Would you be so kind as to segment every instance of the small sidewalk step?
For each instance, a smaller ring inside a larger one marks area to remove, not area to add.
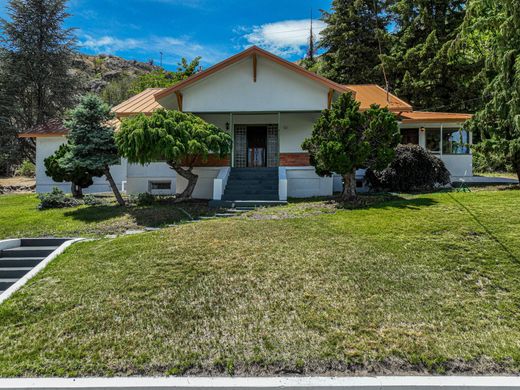
[[[20,278],[30,271],[33,267],[0,267],[0,279],[3,278]]]
[[[0,257],[0,267],[33,267],[40,263],[45,257]]]
[[[21,247],[58,247],[68,240],[71,240],[68,238],[22,238],[21,241]]]
[[[41,246],[37,247],[35,246],[33,247],[21,247],[6,249],[0,251],[0,258],[9,257],[45,257],[58,248],[55,246]]]
[[[0,290],[5,290],[7,289],[17,281],[18,281],[18,278],[0,278]]]

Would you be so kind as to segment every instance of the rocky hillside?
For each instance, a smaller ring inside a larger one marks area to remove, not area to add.
[[[83,54],[78,54],[74,61],[72,72],[81,79],[86,92],[90,92],[99,93],[109,82],[126,77],[134,78],[145,73],[160,69],[160,67],[147,63],[139,62],[135,60],[127,60],[117,56],[101,54],[96,56]]]

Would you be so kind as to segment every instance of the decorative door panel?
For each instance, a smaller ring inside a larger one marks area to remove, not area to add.
[[[243,125],[234,125],[234,167],[241,168],[246,167],[247,163],[247,126]]]
[[[278,128],[278,124],[271,124],[267,126],[267,167],[279,167],[279,145]]]

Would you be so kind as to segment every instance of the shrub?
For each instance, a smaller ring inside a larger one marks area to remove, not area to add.
[[[93,195],[89,194],[85,195],[84,195],[82,200],[85,205],[87,205],[91,206],[103,204],[103,201]]]
[[[486,153],[482,152],[476,145],[472,153],[473,157],[473,170],[476,172],[513,172],[513,169],[511,165],[508,161],[503,152],[497,151],[493,153]]]
[[[27,160],[26,160],[16,169],[15,174],[16,176],[33,177],[35,176],[35,165],[31,162]]]
[[[437,186],[450,183],[450,174],[441,160],[418,145],[400,145],[395,148],[396,154],[394,160],[390,163],[388,167],[381,171],[367,170],[366,178],[372,188],[400,192],[404,192],[430,190]]]
[[[73,207],[79,205],[78,201],[70,197],[66,196],[64,192],[55,186],[50,193],[37,194],[40,201],[38,208],[40,210],[59,208]]]
[[[130,195],[130,203],[134,204],[138,206],[146,206],[151,205],[155,202],[155,198],[152,194],[148,193],[141,193],[134,195]]]

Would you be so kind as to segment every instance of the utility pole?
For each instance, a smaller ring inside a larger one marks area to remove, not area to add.
[[[163,53],[161,50],[160,55],[160,66],[162,69],[163,63]]]

